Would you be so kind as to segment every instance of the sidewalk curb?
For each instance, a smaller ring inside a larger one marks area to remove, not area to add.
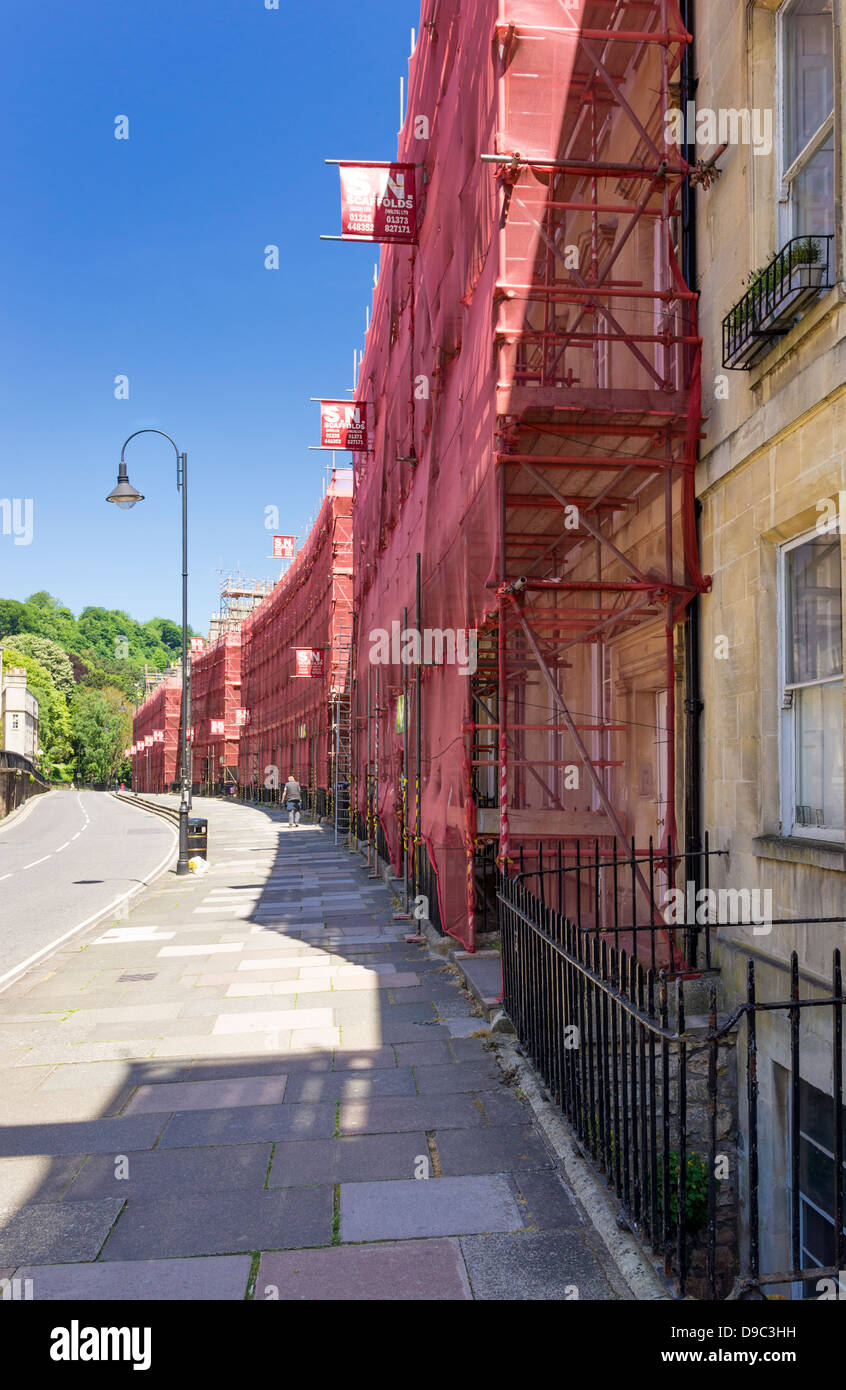
[[[618,1224],[618,1210],[614,1199],[591,1170],[587,1161],[576,1147],[566,1122],[552,1102],[543,1099],[537,1074],[518,1046],[501,1035],[494,1035],[497,1043],[494,1053],[502,1070],[516,1068],[518,1082],[537,1123],[561,1164],[566,1181],[583,1209],[586,1218],[598,1234],[636,1301],[674,1301],[672,1295],[657,1273],[636,1237]]]

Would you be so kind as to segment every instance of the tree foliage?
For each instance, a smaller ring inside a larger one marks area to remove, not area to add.
[[[38,636],[29,632],[22,632],[16,635],[14,642],[15,649],[34,658],[49,674],[57,690],[68,700],[72,695],[76,684],[73,668],[67,654],[58,643],[51,639]]]
[[[182,627],[169,619],[157,617],[140,624],[124,611],[88,606],[77,617],[48,591],[37,591],[23,602],[0,598],[0,640],[5,663],[22,666],[27,672],[28,686],[39,703],[41,768],[49,778],[72,777],[74,769],[81,780],[105,781],[122,772],[123,748],[131,742],[132,704],[143,691],[144,670],[164,670],[181,656]]]
[[[113,700],[108,698],[105,692],[77,686],[70,703],[70,715],[72,734],[75,748],[77,775],[82,780],[102,783],[112,781],[123,760],[123,750],[127,736],[126,716]]]

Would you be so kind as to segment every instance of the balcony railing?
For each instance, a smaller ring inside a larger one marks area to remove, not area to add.
[[[750,277],[748,290],[723,319],[723,367],[731,369],[749,369],[766,353],[776,340],[790,330],[798,313],[822,290],[832,286],[834,236],[795,237],[765,266]]]

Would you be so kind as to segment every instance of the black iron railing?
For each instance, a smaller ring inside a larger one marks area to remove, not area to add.
[[[623,946],[654,969],[664,964],[671,976],[711,969],[712,926],[718,917],[711,907],[711,860],[727,855],[725,849],[712,850],[707,831],[701,844],[691,842],[686,850],[677,849],[670,837],[657,849],[651,836],[646,850],[638,852],[633,839],[626,855],[616,840],[607,848],[594,841],[592,850],[581,840],[566,848],[560,840],[545,844],[540,840],[529,853],[522,844],[518,852],[516,881],[529,887],[540,900],[582,928],[598,933],[607,932],[615,948]]]
[[[723,367],[750,369],[776,339],[789,331],[797,315],[821,290],[832,287],[834,236],[795,237],[763,267],[749,277],[747,291],[723,319]]]
[[[718,1017],[716,980],[692,985],[643,964],[602,936],[580,929],[516,882],[501,877],[498,892],[503,971],[503,1002],[522,1044],[569,1123],[582,1150],[605,1177],[628,1220],[683,1294],[715,1300],[781,1285],[794,1289],[846,1269],[846,1236],[843,1224],[843,992],[839,951],[833,954],[831,991],[801,996],[797,957],[791,958],[789,998],[763,1002],[756,998],[754,961],[748,961],[748,995],[728,1017]],[[819,1010],[824,1013],[832,1048],[830,1206],[835,1260],[826,1268],[803,1259],[798,1225],[801,1182],[799,1090],[803,1064],[801,1019],[814,1012],[817,1047],[820,1033]],[[786,1031],[791,1102],[782,1116],[767,1114],[767,1125],[781,1124],[790,1158],[787,1182],[759,1172],[758,1026],[761,1013]],[[766,1182],[769,1202],[781,1201],[790,1248],[786,1267],[761,1273],[758,1193]],[[707,992],[704,1015],[690,1018],[689,1003],[701,1009],[695,990]],[[740,1188],[747,1198],[745,1223],[740,1220]],[[738,1143],[738,1128],[744,1129],[743,1154]],[[742,1047],[741,1067],[734,1059]]]

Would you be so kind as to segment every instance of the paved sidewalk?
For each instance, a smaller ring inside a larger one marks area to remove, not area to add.
[[[277,811],[199,800],[194,809],[210,821],[210,873],[186,880],[166,874],[123,921],[83,934],[0,996],[0,1274],[31,1281],[34,1299],[606,1299],[632,1297],[595,1233],[575,1207],[524,1102],[503,1081],[479,1020],[443,960],[403,940],[409,924],[392,922],[390,891],[322,828],[305,824],[292,832]]]

